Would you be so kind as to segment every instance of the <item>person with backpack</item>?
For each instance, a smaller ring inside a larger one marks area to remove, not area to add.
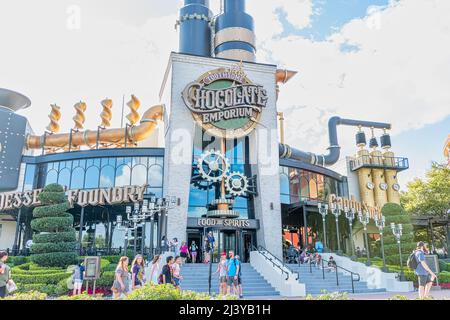
[[[84,274],[85,268],[81,262],[79,262],[75,267],[72,277],[73,285],[73,295],[80,295],[82,292],[82,287],[84,278]]]
[[[228,294],[231,294],[231,290],[233,290],[233,294],[238,294],[238,286],[239,284],[238,279],[240,268],[240,263],[236,258],[234,254],[234,251],[230,250],[229,253],[229,258],[227,266],[228,273],[227,276]]]
[[[192,241],[190,248],[191,261],[192,263],[196,263],[197,253],[199,248],[198,247],[195,242],[196,241]]]
[[[159,277],[159,284],[170,284],[174,285],[173,272],[173,270],[172,266],[174,262],[174,260],[173,256],[168,256],[166,259],[166,265],[163,266],[162,271]]]
[[[429,267],[425,259],[425,255],[428,251],[426,246],[423,241],[418,242],[415,250],[411,254],[408,258],[407,263],[408,267],[414,271],[418,278],[419,290],[419,299],[428,298],[429,292],[436,277],[434,273]]]

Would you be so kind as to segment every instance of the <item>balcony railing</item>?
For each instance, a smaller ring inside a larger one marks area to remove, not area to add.
[[[409,169],[409,162],[408,158],[400,157],[394,157],[372,156],[360,156],[355,159],[350,161],[350,167],[352,171],[355,171],[362,168],[373,168],[390,169],[398,171],[403,171]]]

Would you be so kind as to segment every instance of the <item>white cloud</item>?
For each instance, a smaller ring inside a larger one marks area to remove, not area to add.
[[[329,116],[336,115],[349,118],[378,121],[390,121],[393,125],[393,135],[439,121],[450,114],[450,22],[447,17],[450,10],[450,1],[444,0],[429,1],[417,0],[394,2],[385,10],[371,10],[369,17],[351,21],[338,32],[325,41],[317,42],[297,36],[268,40],[264,47],[268,52],[259,55],[271,58],[280,64],[300,72],[292,81],[282,88],[278,107],[286,112],[287,141],[294,146],[317,152],[324,152],[324,146],[328,146],[326,124]],[[353,154],[355,150],[353,138],[356,129],[343,129],[340,134],[344,147],[343,154]],[[355,52],[341,52],[340,47],[343,43],[357,45],[360,49]],[[378,19],[374,25],[374,16]],[[379,28],[373,27],[379,22]],[[341,160],[339,168],[343,169]],[[393,142],[395,147],[395,136]]]

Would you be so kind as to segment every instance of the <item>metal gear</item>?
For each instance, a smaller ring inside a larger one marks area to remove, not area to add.
[[[225,185],[226,189],[231,195],[236,197],[244,195],[248,190],[249,184],[248,178],[243,174],[239,172],[232,172],[232,173],[228,175],[226,181]]]
[[[227,174],[230,169],[230,164],[228,159],[219,151],[211,150],[204,153],[199,157],[197,167],[201,176],[208,181],[212,182],[216,182],[220,181],[225,178]]]

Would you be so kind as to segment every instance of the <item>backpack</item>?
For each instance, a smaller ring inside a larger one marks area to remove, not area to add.
[[[419,264],[418,260],[416,256],[416,251],[413,251],[408,257],[407,262],[407,266],[412,270],[416,270]]]

